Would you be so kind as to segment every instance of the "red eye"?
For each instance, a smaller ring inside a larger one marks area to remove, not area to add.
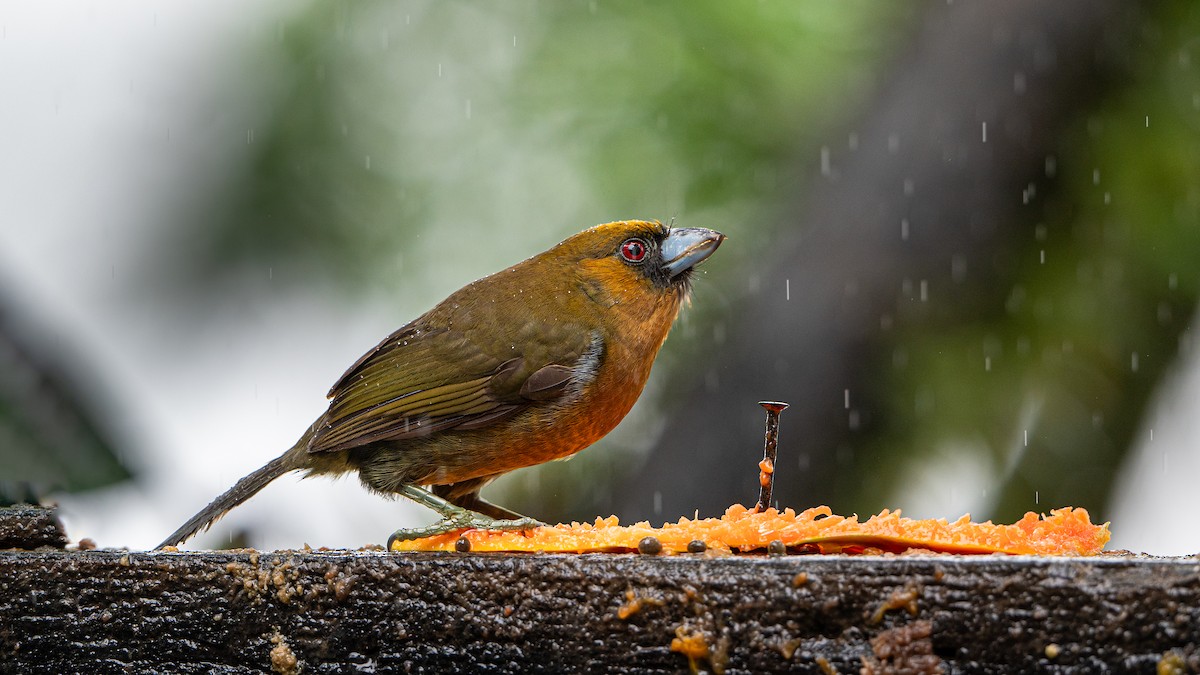
[[[620,248],[621,256],[627,261],[635,263],[640,262],[646,257],[647,251],[647,244],[641,239],[634,238],[623,242]]]

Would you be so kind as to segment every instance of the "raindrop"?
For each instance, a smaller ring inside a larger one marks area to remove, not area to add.
[[[902,218],[900,223],[901,237],[902,241],[907,241],[909,237],[909,222],[906,218]]]
[[[1017,350],[1019,355],[1027,356],[1031,350],[1031,342],[1029,338],[1023,336],[1018,338],[1017,343]]]
[[[785,299],[790,301],[790,279],[785,279]]]
[[[1100,181],[1100,170],[1097,168],[1093,170],[1093,185],[1099,185]]]
[[[1160,324],[1167,325],[1171,322],[1173,314],[1170,305],[1165,301],[1158,304],[1157,317]]]
[[[441,63],[438,63],[437,70],[437,75],[439,78],[442,77],[443,70],[442,65]]]
[[[844,389],[844,405],[845,409],[850,410],[850,390],[848,389]]]
[[[653,498],[653,508],[655,515],[660,515],[662,512],[662,496],[661,491],[655,491]]]
[[[1028,448],[1028,431],[1026,428],[1024,431],[1024,446]]]
[[[1178,283],[1178,278],[1176,273],[1171,273],[1168,277],[1168,288],[1171,290],[1176,290]]]
[[[1043,249],[1041,250],[1040,251],[1040,262],[1041,264],[1045,264],[1045,250]]]
[[[985,143],[987,142],[987,123],[982,121],[982,142]]]
[[[1150,124],[1149,116],[1147,115],[1145,118],[1145,124],[1146,128],[1148,128]]]
[[[820,150],[820,173],[824,176],[829,176],[831,173],[830,158],[830,152],[828,146],[822,146]]]
[[[370,155],[366,155],[365,158],[365,169],[370,171],[371,167],[371,159]]]
[[[1048,178],[1052,178],[1056,175],[1057,163],[1056,157],[1054,155],[1050,155],[1045,158],[1044,168],[1045,174]]]
[[[964,282],[967,272],[967,260],[965,256],[961,254],[953,254],[951,262],[951,266],[952,280],[957,283]]]
[[[920,302],[928,302],[928,284],[927,280],[920,280]]]
[[[704,389],[711,394],[716,392],[721,386],[721,382],[719,377],[715,370],[709,370],[704,376]]]
[[[1139,371],[1139,355],[1134,351],[1131,355],[1131,371],[1135,373]]]
[[[1035,491],[1035,504],[1040,504],[1040,493],[1039,491]]]
[[[991,370],[991,357],[986,355],[985,360],[985,371],[990,372]]]
[[[466,99],[465,106],[465,116],[467,120],[471,119],[472,113],[472,105],[470,99]]]

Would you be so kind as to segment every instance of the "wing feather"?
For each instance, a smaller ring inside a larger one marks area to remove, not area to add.
[[[454,316],[443,326],[428,326],[432,312],[392,334],[356,362],[330,390],[331,404],[309,440],[308,452],[340,451],[380,441],[398,441],[455,429],[480,429],[499,422],[540,401],[550,400],[562,394],[572,380],[573,371],[595,337],[570,325],[556,324],[538,340],[526,339],[531,326],[520,317],[506,315],[492,327],[510,325],[510,341],[501,343],[498,355],[481,348],[468,334],[452,329]],[[515,344],[527,344],[526,353],[518,353]]]

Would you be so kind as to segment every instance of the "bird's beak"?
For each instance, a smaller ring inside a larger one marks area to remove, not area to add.
[[[725,238],[723,234],[712,230],[701,228],[676,228],[670,230],[668,235],[663,241],[661,247],[664,268],[670,277],[675,277],[697,265],[711,255]]]

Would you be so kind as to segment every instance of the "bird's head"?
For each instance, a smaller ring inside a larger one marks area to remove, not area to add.
[[[620,302],[622,296],[632,293],[666,296],[678,301],[688,294],[693,269],[712,254],[726,237],[722,233],[702,228],[670,228],[657,221],[634,221],[613,222],[593,227],[567,239],[546,253],[575,261],[584,290],[598,302]]]

